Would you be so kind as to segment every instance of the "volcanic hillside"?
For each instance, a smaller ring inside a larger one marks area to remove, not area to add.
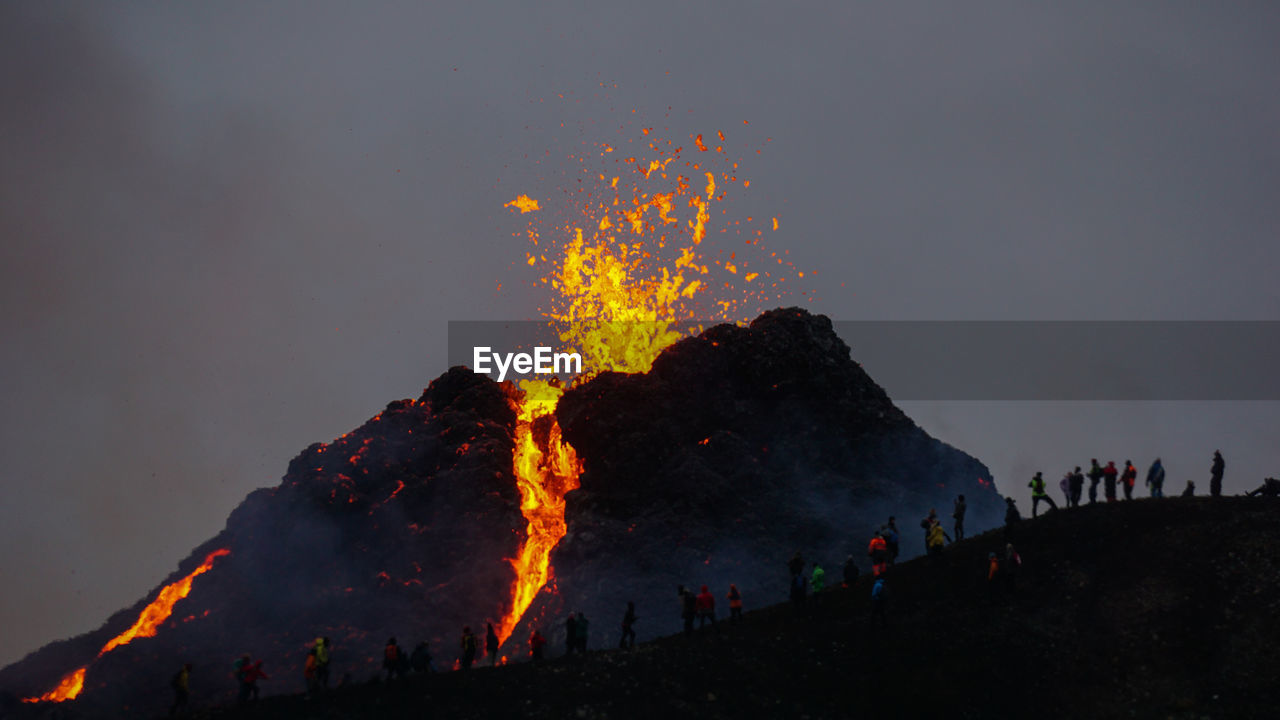
[[[581,487],[566,496],[568,532],[552,556],[553,579],[535,600],[501,653],[517,655],[534,624],[555,639],[560,617],[570,609],[610,618],[627,599],[647,608],[673,605],[675,583],[737,584],[749,597],[777,597],[785,586],[778,563],[797,549],[834,569],[848,553],[860,555],[869,533],[891,513],[919,514],[964,492],[970,499],[970,524],[975,530],[995,523],[1002,509],[988,470],[974,459],[931,438],[907,418],[858,366],[825,317],[789,308],[764,314],[746,328],[718,326],[666,349],[645,375],[605,374],[564,394],[555,416],[582,463]],[[223,532],[195,550],[159,589],[83,636],[51,644],[0,672],[0,687],[16,698],[39,697],[83,667],[83,691],[76,700],[23,707],[112,716],[150,706],[178,663],[190,660],[198,677],[226,678],[232,659],[245,652],[264,659],[273,678],[266,692],[297,692],[308,642],[321,634],[334,638],[334,681],[346,674],[360,680],[375,672],[387,636],[452,648],[463,624],[480,627],[509,613],[516,574],[511,564],[527,533],[512,467],[517,390],[455,367],[432,383],[418,400],[396,401],[364,425],[330,443],[312,445],[293,460],[279,487],[254,491],[231,515]],[[639,624],[642,640],[670,630],[655,623]],[[226,702],[233,690],[228,688],[200,702]],[[155,627],[138,629],[145,608]],[[166,597],[172,614],[153,610]],[[185,582],[189,596],[168,589]]]

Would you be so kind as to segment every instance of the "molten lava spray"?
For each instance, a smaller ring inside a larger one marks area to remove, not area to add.
[[[162,588],[156,599],[146,606],[135,623],[127,630],[106,643],[95,658],[99,658],[118,647],[127,644],[137,637],[154,637],[158,629],[170,616],[177,601],[188,596],[195,577],[209,570],[217,558],[229,554],[230,549],[220,549],[209,553],[203,563],[185,577]],[[83,688],[84,679],[88,666],[84,666],[66,675],[53,690],[38,697],[24,698],[23,702],[60,702],[78,697]]]
[[[644,156],[626,156],[604,143],[585,155],[569,157],[585,166],[572,177],[572,220],[551,221],[551,229],[542,227],[542,204],[524,194],[506,204],[523,215],[534,213],[525,233],[534,247],[526,255],[526,265],[549,268],[538,282],[553,289],[550,305],[542,314],[559,328],[559,338],[566,351],[581,353],[584,372],[573,380],[581,383],[604,371],[646,373],[660,352],[684,336],[673,323],[696,318],[695,298],[712,287],[743,291],[739,297],[715,300],[711,317],[727,320],[785,294],[781,285],[796,267],[773,252],[766,259],[759,245],[764,229],[749,226],[753,219],[727,221],[718,233],[746,236],[745,243],[769,269],[747,272],[748,260],[721,248],[716,257],[705,259],[699,250],[711,226],[711,205],[725,201],[728,188],[739,182],[737,162],[727,158],[721,145],[698,161],[684,160],[682,146],[650,137],[651,129],[643,129]],[[579,486],[580,465],[574,449],[563,441],[553,413],[564,389],[544,381],[525,381],[510,394],[518,417],[512,463],[522,498],[522,513],[528,522],[526,542],[511,562],[516,572],[509,609],[498,625],[499,640],[505,642],[539,591],[553,575],[549,555],[566,532],[564,494]],[[699,153],[710,152],[698,135],[695,142]]]

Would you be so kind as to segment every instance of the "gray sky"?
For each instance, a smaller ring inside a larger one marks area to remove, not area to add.
[[[154,586],[254,488],[275,484],[294,453],[353,428],[392,400],[415,395],[443,370],[447,320],[530,318],[541,300],[522,261],[521,222],[501,206],[520,192],[553,196],[566,153],[658,126],[672,139],[724,129],[753,186],[739,206],[782,222],[767,241],[814,275],[811,309],[838,319],[1280,319],[1280,202],[1280,8],[1273,3],[1062,3],[1054,9],[1018,3],[560,3],[219,3],[133,4],[13,2],[0,4],[0,359],[5,403],[0,408],[1,627],[0,664],[57,638],[89,630]],[[911,403],[903,407],[935,435],[981,458],[1020,499],[1035,468],[1055,481],[1070,464],[1130,457],[1143,469],[1162,453],[1173,483],[1206,482],[1212,449],[1225,451],[1229,493],[1280,472],[1280,403]]]

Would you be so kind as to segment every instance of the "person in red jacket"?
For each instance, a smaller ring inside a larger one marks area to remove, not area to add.
[[[715,606],[714,596],[709,591],[708,586],[702,585],[700,593],[696,596],[695,601],[696,614],[699,620],[699,628],[704,627],[708,620],[716,630],[714,606]]]
[[[872,561],[873,577],[879,576],[887,567],[887,543],[878,530],[869,543],[868,548],[868,555]]]
[[[263,669],[263,660],[259,660],[248,666],[244,673],[244,682],[249,686],[248,691],[252,700],[258,700],[260,691],[257,685],[258,680],[270,679]]]
[[[536,629],[534,629],[529,640],[531,658],[534,661],[539,661],[543,659],[544,648],[547,642],[544,636]]]
[[[1105,495],[1107,502],[1113,502],[1117,500],[1116,491],[1116,485],[1119,472],[1115,465],[1114,461],[1109,461],[1103,471]]]

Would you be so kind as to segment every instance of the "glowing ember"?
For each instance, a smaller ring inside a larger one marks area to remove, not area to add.
[[[597,151],[569,159],[604,164],[603,168],[583,167],[570,184],[579,196],[573,200],[572,219],[551,220],[552,231],[542,227],[542,213],[534,215],[525,233],[535,248],[526,255],[526,264],[547,268],[539,282],[555,290],[550,305],[541,314],[557,326],[564,351],[581,353],[584,372],[574,379],[579,383],[603,371],[646,373],[662,350],[684,337],[674,323],[698,318],[698,295],[712,288],[731,288],[742,282],[748,283],[741,298],[714,300],[714,309],[702,316],[738,321],[749,309],[754,314],[765,303],[782,297],[783,274],[796,268],[775,253],[765,260],[759,246],[763,229],[747,230],[746,244],[761,253],[760,261],[783,267],[747,272],[754,262],[734,252],[707,260],[698,253],[711,228],[712,206],[725,200],[728,188],[738,181],[738,164],[725,156],[723,145],[711,152],[700,135],[692,137],[699,153],[711,153],[697,161],[682,160],[682,148],[670,142],[650,137],[651,129],[641,130],[647,151],[637,158],[600,143]],[[498,637],[505,642],[539,591],[552,575],[549,554],[565,533],[564,493],[578,487],[579,463],[573,448],[562,441],[554,413],[563,388],[543,381],[523,381],[511,400],[518,414],[513,462],[527,523],[527,541],[511,561],[517,576],[508,613],[499,622]],[[506,204],[523,214],[542,210],[537,201],[523,194]],[[742,235],[742,221],[727,222],[718,232]],[[712,163],[723,162],[726,167],[713,173]]]
[[[217,558],[231,553],[227,548],[210,552],[202,564],[185,577],[162,588],[156,599],[145,607],[134,625],[105,644],[98,654],[98,658],[118,647],[127,644],[137,637],[154,637],[157,630],[170,616],[177,601],[188,596],[194,578],[210,569]],[[60,702],[77,697],[82,689],[87,666],[74,671],[63,678],[54,690],[35,698],[25,698],[23,702]]]

